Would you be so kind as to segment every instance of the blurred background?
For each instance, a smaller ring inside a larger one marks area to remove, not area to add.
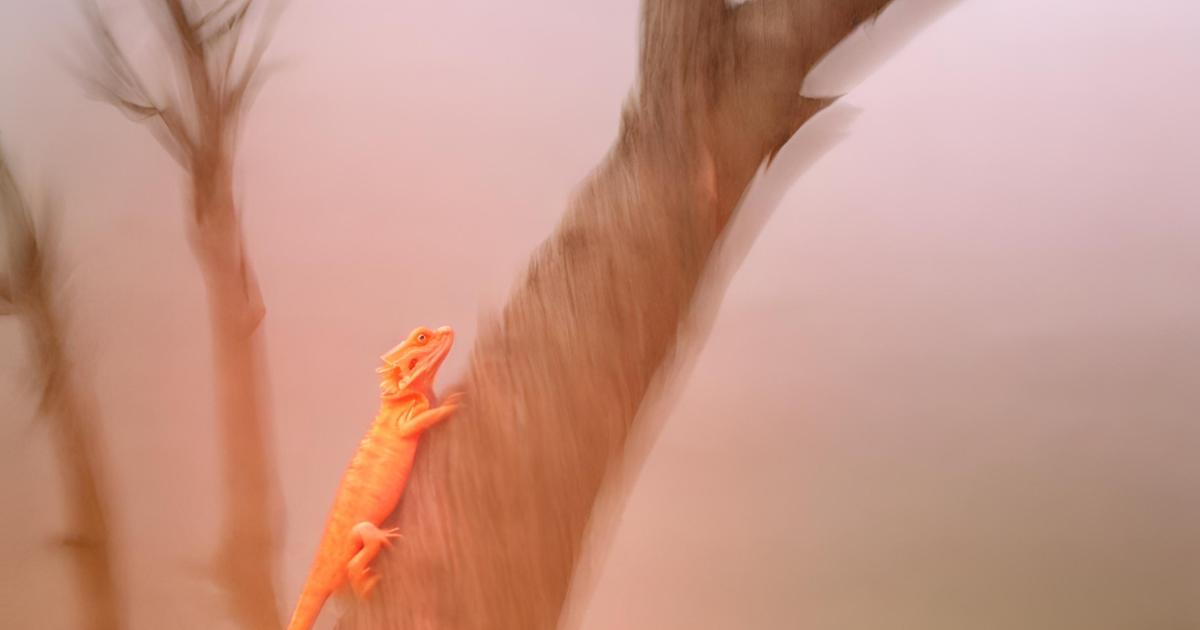
[[[967,0],[936,20],[842,100],[860,111],[843,139],[790,187],[731,283],[706,346],[637,480],[592,594],[573,603],[571,617],[587,630],[615,628],[1200,628],[1200,46],[1194,36],[1200,5],[1186,0],[1123,2]],[[252,258],[264,293],[273,424],[286,508],[283,609],[297,597],[339,478],[377,406],[377,358],[417,325],[456,327],[459,345],[443,369],[443,386],[461,376],[480,314],[497,310],[532,249],[551,232],[571,193],[611,145],[637,61],[637,1],[402,3],[292,1],[266,59],[282,62],[251,109],[238,154],[241,199]],[[90,101],[60,63],[81,32],[74,2],[0,2],[0,132],[28,196],[49,192],[59,199],[72,351],[101,399],[120,568],[135,629],[209,627],[217,597],[194,568],[216,545],[218,482],[208,323],[201,279],[184,237],[185,178],[149,134],[106,104]],[[50,442],[36,420],[18,321],[3,317],[0,326],[0,613],[4,628],[73,628],[68,557],[49,547],[63,512]],[[147,34],[135,56],[152,71],[156,41]],[[111,2],[117,22],[142,7]]]

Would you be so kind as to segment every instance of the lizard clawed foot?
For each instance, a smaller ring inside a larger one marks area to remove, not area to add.
[[[380,578],[369,566],[382,547],[393,548],[392,539],[401,538],[398,528],[392,528],[388,530],[381,530],[371,522],[361,522],[352,529],[352,534],[361,540],[362,547],[349,562],[346,568],[350,584],[358,597],[364,599],[370,595]]]
[[[389,549],[393,549],[394,547],[391,541],[394,539],[404,538],[399,532],[399,528],[391,528],[387,530],[381,530],[370,522],[364,522],[355,526],[353,530],[354,534],[360,538],[365,549],[377,548],[381,545]],[[369,552],[373,556],[373,552]]]
[[[394,539],[402,539],[403,537],[399,532],[399,528],[392,528],[386,531],[382,530],[376,530],[381,537],[380,539],[380,543],[389,549],[394,549],[394,545],[390,542]]]

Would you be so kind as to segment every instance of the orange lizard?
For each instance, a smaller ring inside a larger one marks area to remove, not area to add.
[[[348,581],[354,592],[361,598],[368,597],[380,578],[368,566],[382,547],[392,548],[391,540],[400,537],[397,529],[382,530],[378,527],[395,509],[404,490],[422,432],[453,415],[457,396],[452,396],[440,406],[434,406],[433,381],[453,342],[453,330],[447,326],[435,331],[419,327],[403,342],[383,356],[384,366],[376,370],[383,378],[380,410],[352,460],[339,488],[317,554],[287,630],[309,630],[327,599]]]

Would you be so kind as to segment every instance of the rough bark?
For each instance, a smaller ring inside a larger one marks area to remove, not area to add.
[[[124,609],[112,559],[110,504],[100,437],[100,416],[97,403],[74,369],[66,351],[63,306],[54,297],[52,238],[45,230],[39,236],[33,218],[4,159],[0,154],[0,203],[9,261],[3,302],[22,320],[34,365],[32,372],[41,387],[39,414],[49,422],[66,497],[67,531],[62,543],[72,553],[79,598],[80,627],[92,630],[117,630],[123,626]]]
[[[431,430],[423,442],[406,495],[393,518],[406,536],[402,544],[378,559],[384,578],[373,601],[352,607],[338,622],[341,630],[377,628],[553,628],[558,623],[597,494],[608,471],[619,462],[638,411],[657,372],[670,364],[678,332],[717,242],[757,170],[809,118],[827,104],[798,96],[807,70],[860,23],[878,13],[889,0],[755,0],[731,9],[721,0],[645,0],[638,84],[626,105],[616,145],[574,199],[557,229],[536,253],[501,316],[481,329],[465,382],[466,406],[452,421]]]
[[[181,99],[161,105],[155,102],[108,28],[97,6],[88,4],[89,23],[103,63],[99,76],[88,81],[103,97],[132,118],[146,120],[162,144],[190,175],[190,211],[187,215],[189,241],[205,283],[211,328],[219,436],[222,447],[223,525],[214,569],[233,615],[244,629],[276,630],[281,627],[275,585],[278,556],[276,509],[282,504],[270,446],[262,382],[265,366],[258,329],[266,311],[246,253],[244,234],[233,191],[233,168],[238,124],[280,6],[276,3],[268,6],[264,23],[239,74],[235,76],[236,53],[253,0],[228,0],[207,11],[182,0],[160,0],[156,17],[177,68],[176,87]]]

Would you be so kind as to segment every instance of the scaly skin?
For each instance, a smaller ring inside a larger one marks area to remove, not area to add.
[[[379,526],[394,510],[404,490],[422,432],[452,415],[456,408],[452,399],[437,407],[431,386],[438,370],[453,344],[453,331],[448,326],[434,331],[419,327],[404,341],[383,357],[385,366],[377,370],[383,378],[380,410],[355,455],[339,487],[319,548],[288,630],[310,630],[326,600],[347,582],[360,598],[367,598],[380,578],[368,566],[382,547],[392,548],[392,539],[400,537],[397,529],[380,530]]]

